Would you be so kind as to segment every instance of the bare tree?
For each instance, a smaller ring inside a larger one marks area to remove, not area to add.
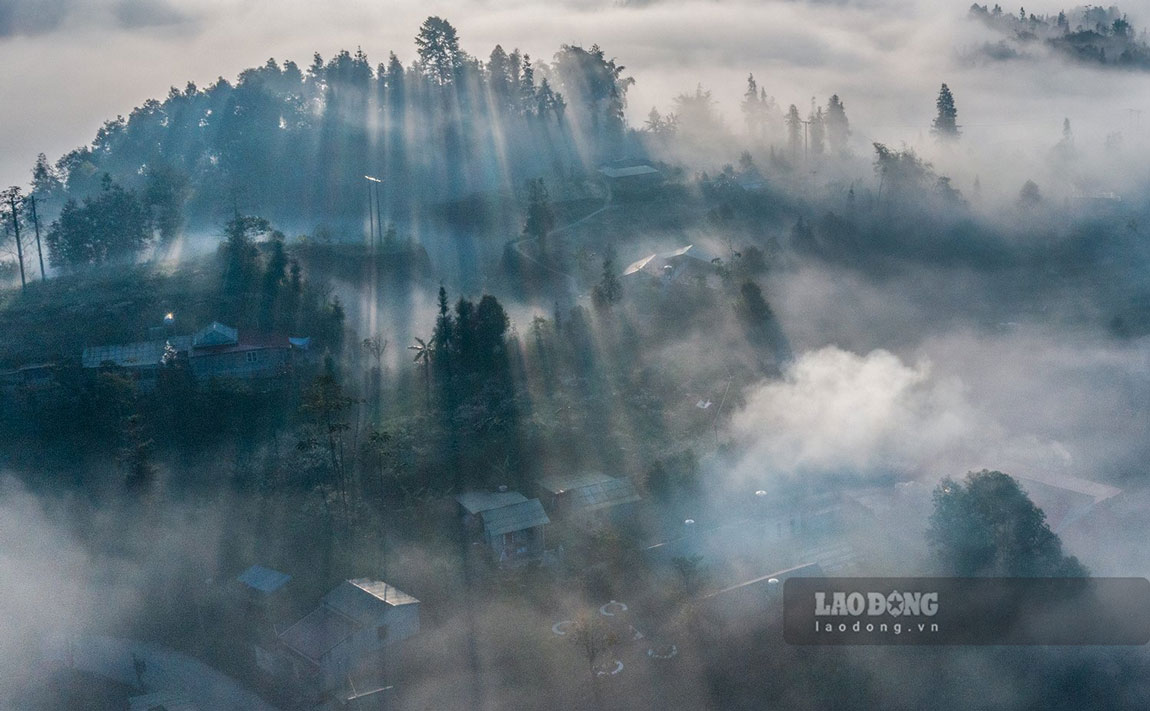
[[[580,651],[587,661],[596,708],[601,706],[597,681],[596,662],[602,653],[607,651],[617,643],[617,636],[610,626],[597,616],[582,613],[575,619],[571,629],[571,639],[579,646]]]

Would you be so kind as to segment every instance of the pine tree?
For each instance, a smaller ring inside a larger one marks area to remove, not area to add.
[[[546,187],[542,178],[529,181],[528,186],[529,191],[528,198],[527,215],[523,231],[524,235],[543,241],[555,225],[555,217]]]
[[[415,40],[421,66],[425,74],[441,87],[454,83],[464,64],[465,56],[460,49],[458,36],[456,30],[448,21],[434,15],[425,20]]]
[[[947,85],[943,82],[936,100],[937,115],[933,122],[932,131],[935,135],[943,139],[956,139],[960,134],[959,126],[956,122],[957,114],[953,95]]]
[[[791,104],[786,115],[785,120],[788,136],[788,144],[792,158],[797,158],[803,144],[803,121],[795,105]]]
[[[756,138],[761,136],[763,125],[762,104],[759,89],[753,74],[749,74],[747,81],[747,86],[741,106],[749,135]]]
[[[810,150],[813,155],[821,155],[824,151],[824,138],[825,134],[824,121],[824,116],[821,107],[816,109],[809,117]]]
[[[615,253],[613,247],[608,249],[603,259],[601,280],[593,289],[592,298],[593,304],[601,311],[607,310],[622,300],[622,284],[616,272],[615,261]]]
[[[844,106],[837,94],[829,99],[824,118],[825,129],[827,142],[832,152],[841,154],[845,152],[850,134],[849,122],[846,115]]]

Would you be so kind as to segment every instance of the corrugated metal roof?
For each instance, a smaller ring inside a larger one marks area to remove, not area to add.
[[[265,593],[273,593],[291,580],[291,576],[259,565],[253,565],[238,576],[237,580],[252,588]]]
[[[361,628],[360,624],[326,605],[317,608],[283,632],[279,638],[283,644],[312,662],[318,664],[324,655]]]
[[[516,531],[524,530],[551,523],[538,498],[521,502],[482,512],[485,533],[490,536],[495,536]]]
[[[218,322],[213,322],[193,335],[193,343],[195,347],[201,347],[234,344],[238,342],[238,333],[237,329],[227,326]]]
[[[527,501],[526,497],[517,492],[509,491],[505,492],[466,492],[456,496],[455,500],[472,515],[478,514],[489,510]]]
[[[680,256],[685,255],[691,250],[693,246],[692,244],[688,244],[688,245],[663,255],[661,255],[665,258],[671,258]]]
[[[541,484],[545,490],[557,495],[563,494],[571,511],[588,512],[623,504],[638,502],[640,498],[631,480],[614,478],[601,473],[585,473],[573,475],[562,475],[545,478]]]
[[[552,494],[558,494],[575,489],[615,480],[614,478],[601,472],[578,472],[576,473],[566,473],[550,475],[541,479],[539,483],[542,488]]]
[[[365,579],[346,580],[323,597],[323,604],[364,625],[374,624],[385,612],[387,607],[418,603],[417,599],[384,582]]]
[[[611,179],[641,176],[659,175],[659,171],[648,165],[642,165],[623,168],[614,168],[604,167],[598,171],[603,175]]]
[[[160,365],[166,344],[170,343],[178,352],[187,352],[191,346],[191,336],[175,336],[170,338],[124,344],[85,347],[82,356],[82,365],[86,368],[97,368],[108,362],[123,367],[147,367]]]
[[[624,277],[638,272],[644,269],[647,265],[649,263],[656,258],[656,254],[652,254],[634,262],[627,267],[623,272]]]
[[[364,578],[345,581],[324,596],[321,605],[282,633],[279,638],[285,645],[309,660],[318,664],[323,656],[358,630],[362,628],[378,624],[389,607],[417,603],[417,599],[383,582]]]

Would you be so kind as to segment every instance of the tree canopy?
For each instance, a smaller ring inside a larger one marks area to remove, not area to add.
[[[961,483],[946,477],[933,492],[934,507],[927,536],[930,547],[942,572],[957,576],[1006,576],[1029,577],[1058,576],[1083,576],[1088,573],[1075,557],[1064,555],[1059,537],[1051,531],[1043,511],[1034,505],[1015,479],[1000,471],[970,472]]]

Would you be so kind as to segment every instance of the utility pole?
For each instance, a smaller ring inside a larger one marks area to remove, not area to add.
[[[32,219],[34,225],[37,251],[41,276],[41,281],[45,280],[45,271],[41,245],[40,232],[40,228],[36,206],[36,199],[35,194],[30,194],[29,199]]]
[[[379,192],[379,183],[375,183],[376,201],[376,223],[379,236],[379,241],[381,248],[384,240],[384,231],[381,214],[381,200]]]
[[[372,225],[372,233],[371,238],[373,249],[376,245],[376,225],[378,225],[379,243],[382,244],[382,222],[378,189],[378,185],[384,181],[376,177],[368,175],[364,175],[364,179],[368,181],[369,213],[369,219]],[[372,216],[372,189],[374,185],[375,191],[375,214]]]
[[[373,247],[375,246],[375,231],[374,214],[372,201],[373,185],[369,180],[366,186],[367,187],[368,201],[369,225],[369,239]]]
[[[22,289],[26,289],[26,281],[22,250],[22,246],[19,227],[17,200],[19,188],[13,187],[6,191],[10,207],[11,213],[12,226],[14,231],[20,272]]]

